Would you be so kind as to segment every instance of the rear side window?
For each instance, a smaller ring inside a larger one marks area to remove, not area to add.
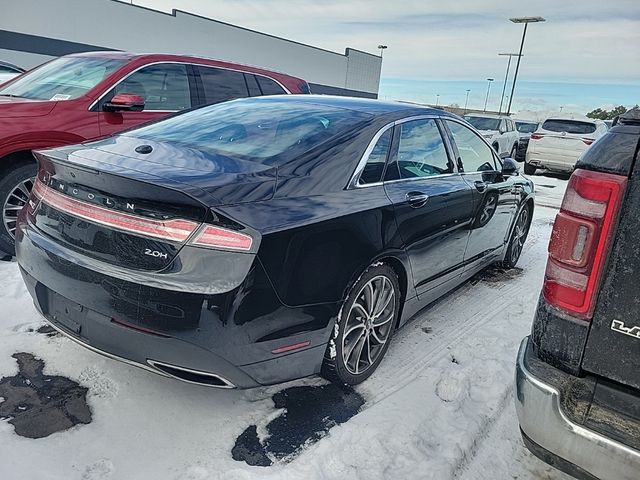
[[[247,85],[245,82],[244,74],[240,72],[211,67],[205,67],[199,66],[198,68],[204,89],[205,103],[210,104],[218,103],[238,98],[244,98],[249,96]]]
[[[358,183],[361,185],[376,183],[381,181],[391,142],[391,138],[392,129],[390,128],[385,131],[379,138],[369,156],[365,167],[362,172]]]
[[[541,125],[544,130],[555,132],[564,132],[572,134],[590,134],[596,132],[596,126],[594,123],[588,122],[564,119],[548,119]]]
[[[157,64],[145,67],[126,78],[114,87],[114,94],[121,93],[126,93],[140,95],[146,100],[144,110],[161,110],[176,111],[191,107],[191,96],[187,74],[187,67],[183,64]]]
[[[262,91],[262,95],[277,95],[286,93],[284,89],[275,81],[269,78],[258,75],[256,75],[257,81]]]
[[[397,162],[401,178],[428,177],[452,172],[452,166],[449,161],[441,134],[435,120],[431,119],[404,122],[400,126],[400,135],[398,147]]]
[[[258,84],[255,76],[251,74],[247,74],[245,73],[244,75],[247,85],[249,93],[249,96],[253,97],[256,96],[260,96],[263,94],[262,93]]]
[[[487,171],[491,171],[496,169],[495,158],[492,149],[477,135],[469,128],[456,122],[447,121],[450,130],[454,141],[456,145],[464,168],[464,172]]]

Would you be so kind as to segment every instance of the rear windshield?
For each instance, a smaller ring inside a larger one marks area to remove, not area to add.
[[[567,119],[549,119],[544,122],[542,126],[544,130],[555,132],[565,132],[571,134],[589,134],[596,131],[596,126],[594,123]]]
[[[169,142],[229,157],[272,165],[282,163],[296,155],[316,147],[337,135],[353,128],[370,118],[370,114],[318,104],[264,98],[260,99],[242,99],[196,109],[127,133],[127,135],[163,142]]]
[[[499,130],[500,119],[488,117],[467,116],[463,118],[478,130]]]
[[[94,57],[61,57],[24,74],[18,79],[0,90],[0,96],[6,96],[24,98],[36,100],[47,100],[58,101],[74,99],[80,97],[94,87],[110,74],[125,63],[126,60]]]
[[[531,133],[535,132],[538,126],[538,124],[536,123],[522,122],[516,122],[516,127],[519,133]]]

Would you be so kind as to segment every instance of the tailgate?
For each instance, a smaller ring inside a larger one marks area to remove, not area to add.
[[[620,220],[602,285],[587,341],[582,364],[584,370],[616,381],[626,385],[640,389],[640,251],[638,240],[640,229],[640,170],[637,159],[631,161],[637,153],[638,135],[626,135],[628,141],[618,143],[619,148],[625,145],[625,151],[619,150],[618,155],[627,155],[629,159],[628,163],[633,171],[630,177],[626,196],[621,213]]]

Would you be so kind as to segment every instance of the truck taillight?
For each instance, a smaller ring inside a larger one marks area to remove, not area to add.
[[[543,289],[544,297],[548,303],[580,319],[589,320],[592,316],[602,272],[611,243],[627,182],[627,177],[578,169],[571,175],[560,211],[555,220],[549,245],[549,253]]]

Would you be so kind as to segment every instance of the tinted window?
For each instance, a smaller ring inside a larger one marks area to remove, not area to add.
[[[235,71],[216,68],[198,67],[199,72],[202,80],[206,104],[220,103],[221,102],[238,98],[244,98],[249,96],[243,73]]]
[[[62,57],[47,63],[25,74],[19,79],[4,88],[0,88],[0,95],[14,96],[37,100],[64,100],[75,99],[86,93],[118,68],[124,64],[125,60],[93,57]]]
[[[115,87],[114,93],[127,93],[139,95],[145,98],[145,105],[144,110],[180,110],[191,107],[191,99],[186,64],[158,64],[145,67],[126,78]]]
[[[474,127],[479,130],[493,130],[498,131],[500,123],[500,119],[488,117],[465,116],[464,118]]]
[[[269,78],[258,75],[255,76],[261,89],[263,95],[273,95],[284,94],[286,93],[283,88],[279,85],[273,80]]]
[[[448,173],[453,173],[441,135],[435,120],[430,119],[405,122],[399,125],[400,133],[397,160],[401,178],[425,177]]]
[[[456,122],[448,121],[448,125],[450,129],[461,159],[465,172],[496,170],[495,159],[492,149],[477,135],[469,128]]]
[[[125,135],[183,145],[217,155],[243,160],[274,165],[299,157],[306,152],[350,130],[357,132],[363,122],[370,119],[371,115],[350,110],[308,103],[297,103],[259,97],[252,99],[242,99],[199,108],[129,132]]]
[[[250,74],[244,74],[244,75],[247,85],[250,97],[256,96],[260,96],[263,94],[262,93],[258,84],[255,76]]]
[[[360,185],[375,183],[381,181],[382,175],[387,158],[391,142],[391,135],[392,129],[390,128],[381,135],[368,158],[366,165],[361,174],[359,182]]]
[[[532,133],[536,130],[538,125],[536,123],[520,122],[516,122],[516,126],[518,131],[521,133]]]
[[[549,131],[558,132],[564,132],[572,134],[588,134],[596,132],[596,126],[594,123],[565,119],[549,119],[542,124],[542,128]]]

